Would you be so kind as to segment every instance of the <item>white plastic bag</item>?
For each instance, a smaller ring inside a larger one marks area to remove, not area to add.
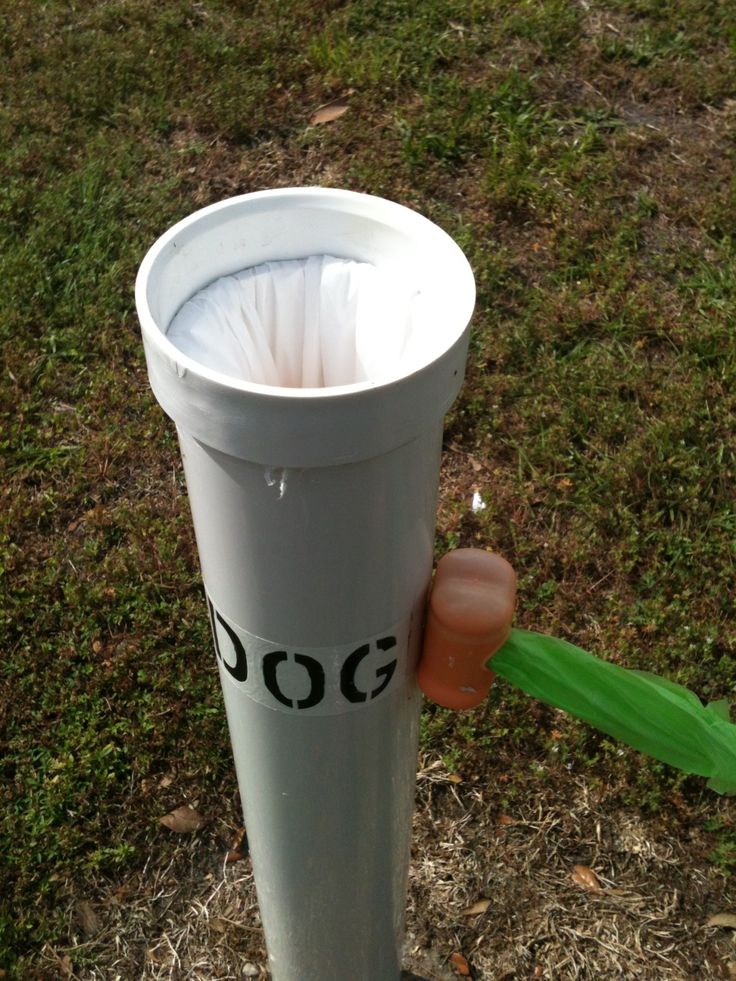
[[[405,373],[425,360],[414,326],[421,295],[371,264],[325,256],[313,256],[306,259],[270,262],[219,279],[196,294],[180,308],[168,328],[167,337],[184,353],[201,364],[238,379],[264,385],[297,388],[321,388],[367,381],[384,381]]]

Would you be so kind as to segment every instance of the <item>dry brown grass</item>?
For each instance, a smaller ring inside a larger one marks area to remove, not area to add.
[[[627,978],[657,981],[724,979],[736,975],[736,950],[731,930],[707,926],[710,915],[729,910],[728,879],[698,860],[705,843],[693,831],[682,841],[659,819],[646,819],[631,809],[606,807],[606,794],[573,772],[545,782],[509,814],[498,811],[498,787],[481,772],[457,778],[438,757],[421,759],[410,878],[405,967],[420,977],[440,981],[458,977],[448,962],[453,951],[466,956],[476,980],[541,978],[551,981]],[[43,976],[79,981],[218,981],[269,976],[249,859],[227,865],[219,838],[206,835],[185,838],[172,860],[158,866],[154,855],[141,873],[123,883],[100,882],[96,896],[73,896],[68,906],[69,945],[42,952]],[[576,865],[592,871],[592,892],[573,878]],[[76,955],[96,966],[79,972],[74,967]],[[487,910],[471,915],[468,910],[481,899],[487,900]]]

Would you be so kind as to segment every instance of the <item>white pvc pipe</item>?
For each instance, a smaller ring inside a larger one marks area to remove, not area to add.
[[[463,377],[475,285],[468,263],[452,239],[422,216],[385,200],[344,191],[310,188],[261,192],[225,201],[193,214],[163,235],[146,256],[137,279],[136,296],[151,384],[161,405],[177,424],[272,975],[278,981],[396,981],[399,975],[415,773],[419,700],[414,674],[432,556],[443,415],[456,396]],[[418,369],[398,378],[323,389],[287,389],[246,383],[198,365],[173,346],[164,333],[175,313],[195,292],[217,278],[263,262],[322,254],[371,262],[407,278],[427,300],[426,357]]]

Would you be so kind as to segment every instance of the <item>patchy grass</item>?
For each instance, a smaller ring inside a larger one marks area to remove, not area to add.
[[[730,5],[692,0],[612,0],[575,4],[551,0],[462,0],[253,4],[120,1],[38,4],[23,0],[0,12],[1,88],[0,296],[2,495],[0,534],[3,901],[0,910],[0,970],[17,977],[65,976],[68,950],[76,977],[113,977],[114,954],[78,927],[79,900],[92,898],[100,917],[115,923],[121,903],[136,911],[119,967],[128,978],[170,970],[156,952],[170,887],[161,870],[188,868],[193,895],[204,896],[201,866],[157,825],[157,816],[187,799],[215,818],[201,849],[219,857],[240,817],[174,433],[149,396],[132,299],[133,276],[146,246],[173,221],[210,200],[262,187],[322,183],[382,194],[418,208],[445,227],[464,247],[476,271],[479,293],[466,388],[448,419],[437,550],[470,543],[501,550],[520,571],[519,622],[559,634],[622,663],[666,674],[707,698],[732,697],[736,688],[735,511],[736,342],[734,12]],[[699,882],[693,894],[704,914],[728,906],[736,851],[734,807],[704,792],[701,781],[674,773],[499,685],[486,708],[462,717],[428,707],[422,725],[425,758],[499,793],[478,803],[477,849],[490,833],[485,815],[491,806],[521,822],[514,848],[532,849],[559,803],[581,792],[620,825],[642,820]],[[495,936],[434,923],[431,940],[445,959],[459,943],[484,978],[511,969],[548,977],[606,976],[605,938],[586,934],[587,962],[563,961],[579,921],[553,930],[534,963],[533,942],[503,920],[520,945],[516,958],[473,953]],[[432,887],[429,809],[418,822],[412,929],[421,940],[448,896]],[[688,897],[671,932],[708,977],[719,977],[727,956]],[[637,964],[642,977],[688,977],[685,959],[663,965],[649,947]],[[347,94],[350,110],[333,125],[308,126],[315,106]],[[687,891],[665,859],[646,866],[652,885]],[[474,871],[457,903],[469,902],[492,863]],[[517,882],[504,886],[521,904],[536,902]],[[146,896],[145,863],[155,866],[156,895]],[[564,867],[549,853],[550,891]],[[488,505],[477,515],[468,506],[476,488]],[[235,947],[261,963],[257,941]],[[213,977],[201,963],[186,976]]]

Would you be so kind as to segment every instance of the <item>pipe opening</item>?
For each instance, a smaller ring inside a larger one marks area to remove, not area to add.
[[[384,380],[409,374],[432,358],[430,346],[434,332],[415,329],[416,323],[425,327],[439,316],[415,284],[400,279],[395,273],[366,262],[315,254],[307,258],[266,262],[217,279],[184,302],[166,330],[167,337],[178,349],[199,364],[242,381],[283,388],[321,388]]]

